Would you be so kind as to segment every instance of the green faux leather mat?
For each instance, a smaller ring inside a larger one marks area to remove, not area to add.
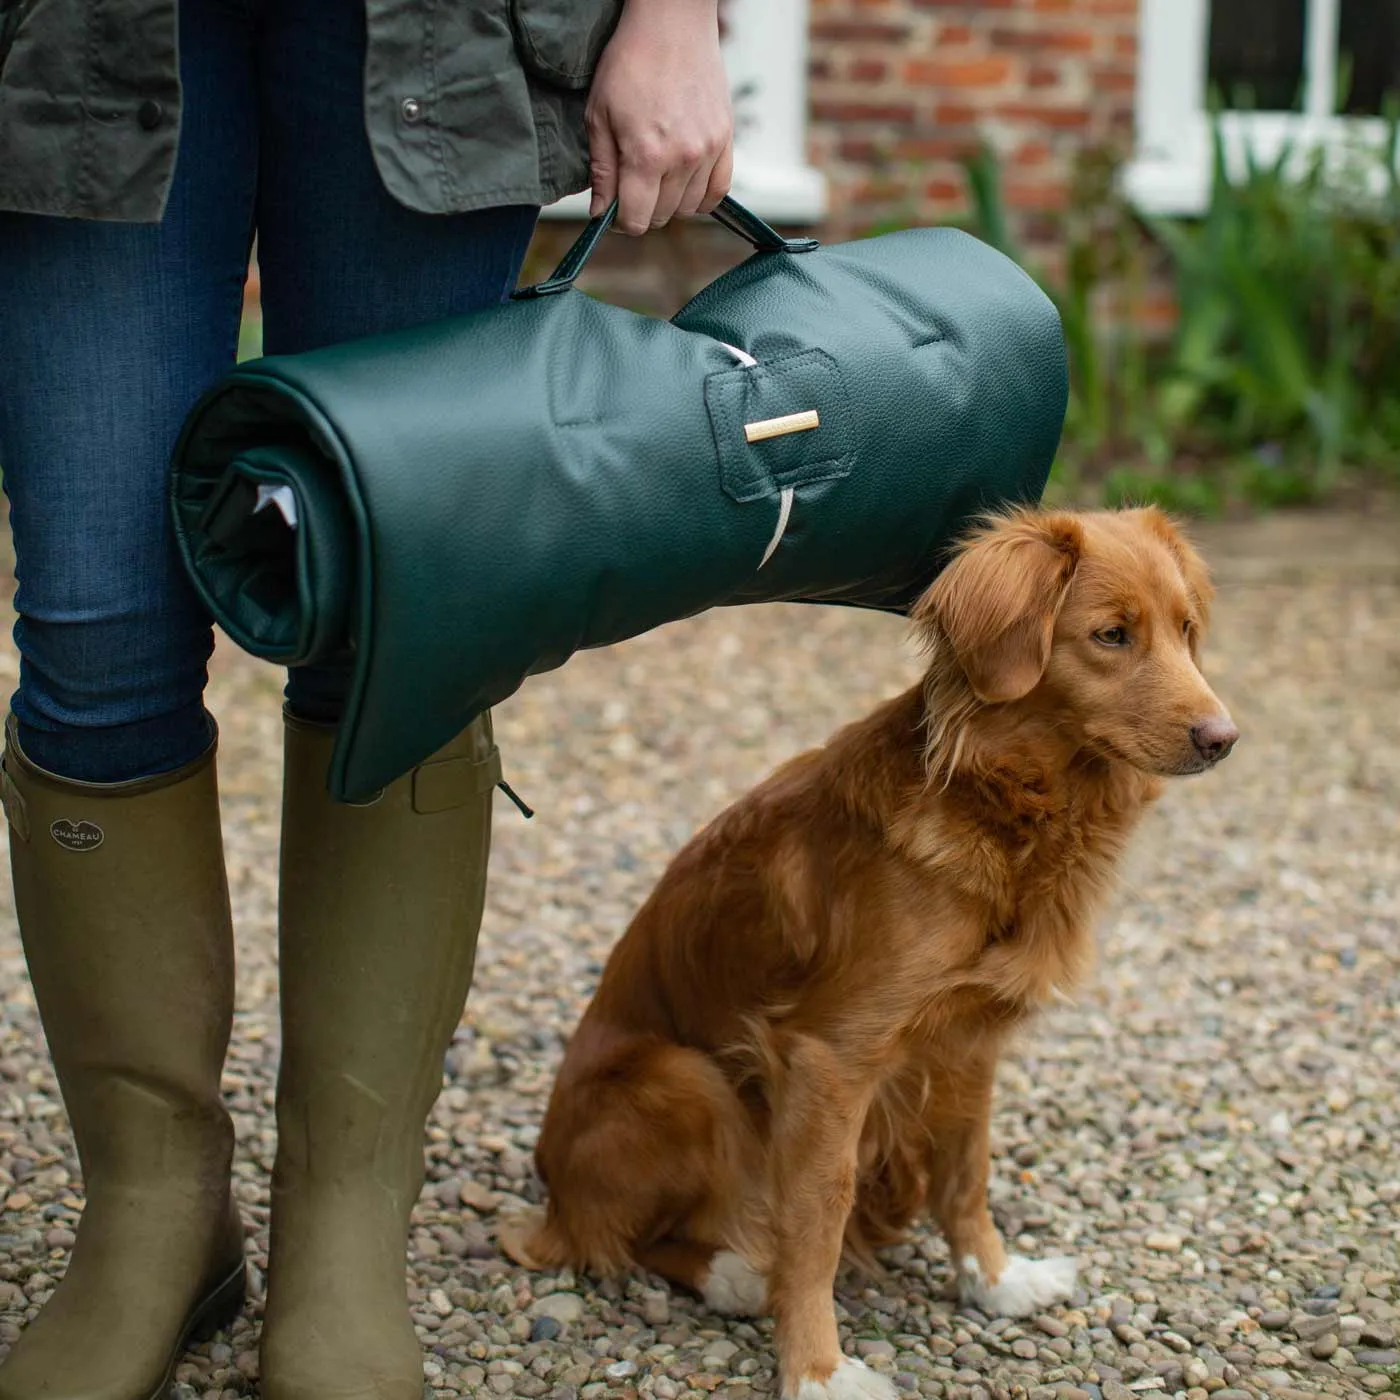
[[[261,358],[232,371],[192,411],[176,449],[172,488],[178,542],[194,582],[222,628],[249,652],[289,667],[351,653],[355,672],[328,782],[336,798],[362,799],[435,751],[480,712],[580,649],[612,643],[717,605],[803,599],[904,612],[937,573],[951,538],[981,509],[1039,498],[1059,440],[1067,394],[1064,340],[1054,306],[1016,265],[986,245],[956,230],[915,229],[836,246],[785,240],[729,200],[719,216],[758,249],[666,323],[594,300],[571,285],[608,222],[593,223],[552,279],[482,313],[295,356]]]

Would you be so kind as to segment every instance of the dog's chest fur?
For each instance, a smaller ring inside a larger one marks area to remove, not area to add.
[[[990,1010],[1013,1020],[1077,981],[1090,961],[1092,919],[1111,886],[1125,843],[1157,787],[1141,775],[1102,764],[1068,775],[1012,757],[992,770],[950,783],[943,791],[926,794],[892,833],[908,860],[917,866],[930,891],[927,943],[938,964],[940,950],[953,954],[955,964],[927,990],[931,1001],[961,996],[966,1014],[980,1018]],[[961,925],[963,942],[959,947],[950,925]],[[948,917],[949,894],[957,910],[951,922]],[[956,1012],[945,1005],[934,1021]]]

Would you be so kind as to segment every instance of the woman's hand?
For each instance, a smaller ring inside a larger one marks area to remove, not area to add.
[[[634,236],[665,224],[676,214],[709,213],[728,191],[732,173],[733,112],[720,50],[717,0],[627,0],[617,27],[602,55],[591,88],[586,117],[590,146],[592,191],[591,214],[601,213],[615,197],[620,202],[616,226]]]

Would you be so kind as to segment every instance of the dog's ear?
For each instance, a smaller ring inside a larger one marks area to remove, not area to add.
[[[1155,506],[1146,506],[1127,513],[1137,516],[1167,547],[1176,561],[1189,594],[1198,613],[1201,626],[1207,626],[1215,593],[1209,569],[1204,560],[1191,543],[1179,522]]]
[[[911,611],[912,619],[931,644],[947,642],[978,699],[989,704],[1023,698],[1038,684],[1048,663],[1055,623],[1084,547],[1081,524],[1070,514],[1025,510],[993,519],[963,542],[952,560]]]

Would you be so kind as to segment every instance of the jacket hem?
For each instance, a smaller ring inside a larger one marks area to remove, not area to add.
[[[77,219],[86,221],[133,224],[158,224],[163,220],[165,199],[160,199],[159,206],[148,212],[132,212],[119,208],[81,204],[74,200],[32,195],[7,189],[0,185],[0,212],[45,217]]]
[[[463,192],[454,197],[450,205],[432,205],[411,202],[396,193],[394,197],[406,207],[419,213],[446,216],[508,205],[525,205],[542,206],[589,188],[587,178],[579,179],[575,177]]]

